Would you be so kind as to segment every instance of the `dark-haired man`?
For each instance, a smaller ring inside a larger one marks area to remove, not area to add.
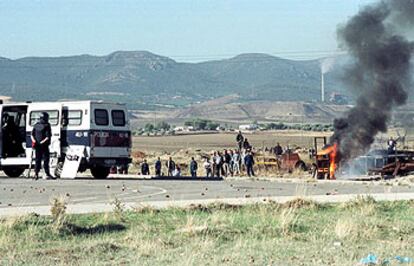
[[[35,179],[37,180],[39,178],[39,174],[41,167],[42,161],[43,159],[43,164],[44,170],[46,177],[44,178],[49,179],[53,178],[50,173],[49,164],[50,154],[49,150],[49,146],[51,142],[51,136],[52,136],[50,123],[49,122],[49,115],[45,112],[43,112],[39,120],[33,127],[32,134],[31,133],[32,146],[35,150]]]

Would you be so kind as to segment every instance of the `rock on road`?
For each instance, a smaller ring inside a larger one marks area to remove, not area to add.
[[[0,216],[19,215],[33,212],[45,215],[50,214],[50,201],[57,197],[64,197],[68,204],[68,213],[104,212],[113,210],[112,202],[116,197],[128,207],[141,206],[151,206],[159,208],[171,206],[187,206],[191,204],[205,204],[217,201],[238,204],[260,202],[269,199],[281,202],[297,197],[308,197],[315,200],[336,202],[348,200],[358,195],[370,194],[379,199],[414,199],[414,188],[407,186],[391,186],[378,182],[324,181],[306,182],[298,180],[277,180],[273,181],[240,179],[220,180],[195,179],[179,180],[162,180],[127,178],[123,179],[117,178],[98,180],[87,178],[72,180],[40,180],[36,181],[29,179],[0,177]]]

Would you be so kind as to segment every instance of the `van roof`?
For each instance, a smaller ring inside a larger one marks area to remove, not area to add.
[[[79,103],[92,104],[100,104],[119,105],[127,105],[124,103],[107,102],[100,100],[65,100],[61,101],[37,101],[17,102],[11,102],[3,103],[2,105],[8,106],[9,105],[28,105],[32,103],[46,103],[44,104],[50,103],[54,103],[59,102],[63,104]]]

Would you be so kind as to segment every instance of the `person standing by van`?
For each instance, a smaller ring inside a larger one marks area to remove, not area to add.
[[[35,160],[36,158],[35,167],[35,179],[37,180],[39,177],[39,173],[41,169],[42,159],[43,161],[43,165],[45,173],[47,179],[53,178],[50,173],[49,166],[49,161],[50,157],[49,146],[51,142],[51,137],[52,135],[51,130],[51,126],[49,122],[49,115],[44,111],[41,116],[39,121],[34,125],[31,136],[32,146],[35,150]]]

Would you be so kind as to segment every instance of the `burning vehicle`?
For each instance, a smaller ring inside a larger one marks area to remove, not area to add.
[[[346,165],[343,170],[344,174],[351,175],[366,175],[370,176],[375,175],[379,175],[383,178],[393,178],[399,176],[403,176],[408,174],[414,171],[414,151],[406,150],[397,151],[396,153],[392,154],[388,154],[388,150],[373,150],[366,155],[358,157]]]
[[[414,21],[414,1],[384,0],[364,7],[346,23],[338,28],[338,37],[341,48],[345,49],[351,58],[345,69],[343,77],[344,84],[356,97],[354,107],[344,116],[334,120],[334,133],[330,140],[330,145],[326,145],[322,150],[315,154],[316,176],[333,179],[337,170],[341,172],[347,169],[354,170],[353,164],[365,165],[373,163],[373,167],[367,167],[370,172],[386,175],[393,175],[404,174],[413,169],[413,161],[412,152],[390,153],[379,155],[369,155],[372,146],[378,133],[386,133],[395,108],[402,106],[407,102],[409,92],[412,90],[412,57],[414,50],[414,43],[411,38]]]
[[[312,165],[312,175],[318,179],[336,179],[335,174],[337,167],[337,163],[338,147],[337,143],[331,144],[327,144],[326,137],[314,137],[314,162]],[[319,152],[318,148],[321,144],[322,141],[322,147]]]
[[[371,150],[366,154],[345,162],[341,162],[340,157],[339,147],[337,143],[327,145],[325,137],[316,137],[314,141],[315,147],[314,162],[312,166],[313,176],[318,179],[326,179],[335,180],[337,175],[344,178],[349,177],[376,176],[381,176],[381,178],[392,178],[406,175],[414,171],[414,151],[408,150],[400,150],[390,154],[388,150],[382,149]],[[321,140],[323,144],[322,150],[318,151],[318,145]]]

